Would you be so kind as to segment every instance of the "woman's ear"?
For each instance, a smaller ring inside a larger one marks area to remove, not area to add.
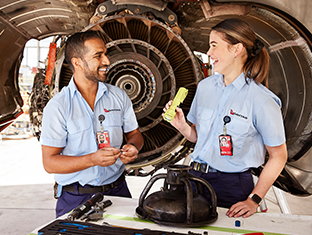
[[[238,43],[234,45],[235,49],[234,47],[234,56],[236,57],[241,54],[244,48],[243,44],[242,43]]]

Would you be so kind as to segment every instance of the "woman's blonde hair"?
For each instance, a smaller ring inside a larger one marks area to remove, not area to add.
[[[223,34],[223,39],[231,45],[236,45],[234,44],[241,43],[246,48],[247,54],[247,59],[243,67],[243,71],[246,76],[252,79],[257,83],[261,83],[268,87],[269,58],[269,55],[267,51],[264,47],[262,41],[258,40],[255,33],[249,24],[244,21],[237,18],[231,18],[223,21],[219,23],[211,29]]]

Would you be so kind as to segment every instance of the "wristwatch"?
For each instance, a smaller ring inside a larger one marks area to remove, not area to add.
[[[262,198],[256,194],[250,194],[249,197],[250,198],[257,204],[260,205],[260,204],[262,200]]]
[[[138,150],[138,149],[134,143],[126,143],[133,146]]]

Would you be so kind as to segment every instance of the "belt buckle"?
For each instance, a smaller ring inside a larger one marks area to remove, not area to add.
[[[114,182],[112,183],[101,186],[102,187],[102,191],[105,192],[113,188],[114,188]]]
[[[209,171],[209,165],[204,163],[201,163],[200,166],[200,171],[203,173],[208,173]]]
[[[209,165],[204,163],[200,163],[194,162],[193,169],[202,173],[208,173],[209,169]]]
[[[105,192],[109,190],[109,189],[108,185],[103,185],[101,186],[102,188],[102,192]]]

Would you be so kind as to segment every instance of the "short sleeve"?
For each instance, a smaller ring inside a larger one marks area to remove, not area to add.
[[[67,128],[66,127],[65,113],[64,109],[61,104],[57,101],[51,99],[48,103],[43,112],[42,127],[40,139],[40,144],[55,147],[65,147],[66,145]]]
[[[279,146],[284,143],[286,139],[285,136],[285,132],[284,127],[283,120],[280,107],[274,99],[270,97],[262,104],[256,112],[255,125],[259,133],[261,134],[264,144],[271,147]]]
[[[138,128],[138,125],[135,113],[133,109],[133,105],[130,99],[127,94],[123,91],[124,107],[123,125],[123,129],[125,133],[131,132],[132,131]]]
[[[199,91],[199,85],[198,88],[193,99],[189,112],[187,116],[187,120],[191,122],[191,123],[196,125],[196,114],[197,102],[197,98]]]

